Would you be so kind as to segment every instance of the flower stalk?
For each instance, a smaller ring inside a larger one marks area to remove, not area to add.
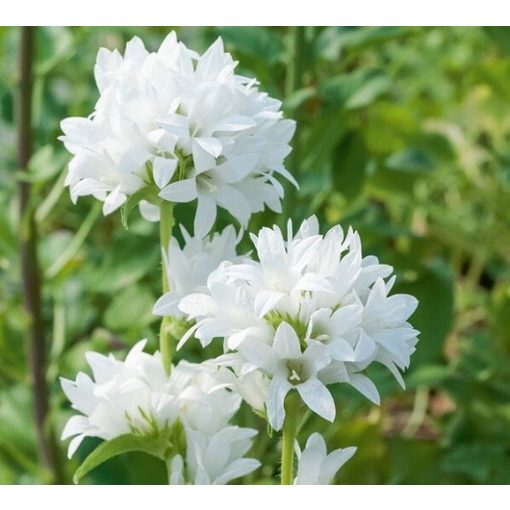
[[[162,288],[164,293],[171,291],[167,271],[167,266],[164,255],[169,256],[168,250],[173,228],[173,205],[171,202],[163,201],[160,207],[160,240],[162,256]],[[162,318],[160,329],[160,351],[165,371],[169,375],[171,371],[173,350],[173,337],[171,333],[170,318],[166,316]]]
[[[298,394],[292,393],[287,397],[285,405],[286,411],[286,416],[282,431],[281,475],[281,485],[292,485],[294,477],[294,445],[298,432],[300,421],[299,417],[300,401]]]

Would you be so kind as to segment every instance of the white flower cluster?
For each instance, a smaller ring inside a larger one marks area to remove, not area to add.
[[[174,430],[184,430],[183,446],[171,452],[170,462],[172,469],[170,478],[173,483],[222,484],[251,472],[259,466],[259,461],[243,457],[251,445],[251,438],[256,434],[256,430],[229,425],[229,421],[239,408],[241,397],[224,388],[205,365],[192,364],[183,361],[173,368],[170,376],[166,376],[159,353],[151,355],[144,352],[145,341],[140,341],[131,349],[124,362],[92,351],[86,355],[94,377],[79,372],[75,381],[62,379],[62,386],[74,409],[81,413],[70,418],[63,431],[62,439],[73,437],[69,445],[68,456],[72,456],[85,437],[96,437],[109,440],[125,434],[134,434],[147,437],[154,437]]]
[[[193,335],[205,346],[218,337],[223,338],[226,354],[218,359],[216,363],[232,367],[239,382],[235,386],[243,395],[243,379],[258,371],[257,396],[250,390],[247,400],[257,401],[260,409],[260,392],[267,388],[264,404],[270,425],[276,430],[281,430],[285,416],[284,397],[295,389],[310,409],[329,421],[335,418],[335,404],[327,385],[344,382],[349,383],[375,404],[380,400],[377,388],[363,372],[372,362],[380,362],[388,368],[400,384],[404,385],[400,371],[408,367],[419,333],[407,321],[416,308],[418,302],[413,296],[402,294],[389,295],[395,281],[391,266],[380,264],[374,256],[363,257],[359,235],[350,229],[345,235],[339,225],[320,236],[317,218],[312,217],[303,223],[297,233],[293,236],[290,222],[287,242],[278,227],[261,229],[258,236],[252,236],[259,261],[247,259],[242,263],[223,262],[209,277],[206,292],[194,293],[181,298],[178,308],[196,323],[181,340],[180,346]]]
[[[200,237],[208,233],[215,220],[217,206],[225,208],[245,227],[252,213],[262,211],[266,206],[277,212],[281,211],[282,186],[274,176],[279,174],[296,184],[282,163],[291,150],[289,143],[295,129],[295,121],[282,119],[281,102],[259,91],[256,80],[234,74],[236,64],[229,53],[224,52],[222,40],[218,39],[202,56],[189,49],[171,32],[156,53],[147,51],[140,39],[135,37],[127,44],[124,57],[116,50],[100,49],[94,71],[100,95],[93,114],[86,118],[69,118],[62,121],[63,143],[73,155],[66,181],[74,202],[79,196],[90,195],[104,202],[103,211],[105,215],[115,211],[132,195],[144,189],[152,189],[151,200],[141,202],[141,211],[149,219],[156,219],[158,201],[187,202],[197,199],[194,233]]]
[[[392,266],[381,264],[375,256],[363,256],[359,236],[350,228],[346,234],[338,225],[322,236],[315,216],[303,222],[295,236],[290,221],[286,240],[278,228],[262,228],[257,236],[252,235],[256,258],[236,253],[240,238],[233,226],[206,237],[216,220],[217,207],[223,207],[245,228],[251,215],[268,207],[280,213],[283,188],[277,177],[282,177],[298,186],[284,165],[296,122],[282,118],[281,103],[258,90],[257,81],[235,74],[236,64],[219,39],[201,55],[190,50],[171,33],[156,52],[149,52],[136,36],[126,46],[125,55],[102,48],[98,53],[94,76],[101,96],[89,118],[68,118],[62,122],[63,143],[73,155],[66,181],[73,201],[88,194],[103,202],[103,214],[109,214],[127,203],[125,211],[138,204],[144,218],[157,222],[163,210],[161,226],[172,224],[171,208],[162,205],[197,200],[193,236],[182,228],[183,246],[168,232],[162,232],[162,240],[171,237],[168,246],[162,246],[166,291],[154,305],[154,313],[164,317],[160,333],[161,351],[171,354],[173,338],[178,338],[183,324],[187,330],[177,345],[178,349],[194,335],[204,347],[215,339],[223,339],[224,355],[197,365],[183,361],[169,370],[170,359],[144,352],[145,340],[135,344],[124,361],[96,353],[86,355],[94,377],[79,372],[75,381],[62,379],[62,388],[78,414],[68,420],[61,438],[72,438],[67,455],[72,456],[86,436],[112,440],[128,433],[165,446],[161,458],[167,463],[170,484],[225,484],[258,468],[259,461],[245,457],[256,431],[230,424],[243,399],[276,430],[284,429],[284,444],[292,446],[288,425],[304,407],[333,422],[337,409],[328,385],[347,382],[377,405],[380,393],[364,372],[374,361],[385,365],[403,387],[401,372],[408,367],[419,333],[408,322],[418,302],[407,294],[390,294],[395,281]],[[297,446],[298,467],[294,484],[329,484],[357,449],[350,447],[328,453],[323,437],[312,433],[302,453]],[[292,482],[292,456],[287,447],[283,451],[282,482]],[[289,393],[287,422],[285,403]]]

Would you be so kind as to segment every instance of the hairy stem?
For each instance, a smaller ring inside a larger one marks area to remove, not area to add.
[[[293,466],[294,462],[294,445],[298,431],[299,423],[299,406],[300,404],[298,395],[293,394],[289,394],[285,402],[286,411],[286,415],[283,427],[282,434],[281,470],[281,485],[292,485],[294,478],[294,470]]]
[[[169,255],[168,249],[173,227],[173,204],[165,201],[161,204],[160,211],[160,239],[162,254],[162,288],[164,293],[169,292],[170,288],[164,254]],[[169,317],[163,317],[160,328],[160,351],[164,367],[167,374],[170,374],[171,370],[173,349],[173,337],[170,330]]]
[[[23,300],[29,321],[27,332],[29,340],[28,355],[28,364],[30,368],[34,418],[35,422],[38,454],[41,463],[50,473],[53,481],[57,483],[62,479],[53,435],[48,418],[49,412],[49,393],[45,375],[46,367],[46,354],[45,333],[42,315],[41,300],[42,287],[37,249],[38,235],[33,206],[32,187],[28,180],[22,178],[19,183],[20,245],[19,243]],[[32,76],[35,28],[22,26],[20,38],[19,71],[19,83],[17,103],[18,163],[20,169],[26,171],[32,152],[32,102],[33,80]]]

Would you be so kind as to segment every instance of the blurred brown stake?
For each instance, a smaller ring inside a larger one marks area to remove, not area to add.
[[[51,426],[47,419],[49,410],[49,399],[46,378],[46,355],[45,336],[41,308],[41,283],[37,247],[37,229],[31,195],[32,187],[28,180],[22,178],[19,182],[20,226],[20,254],[22,289],[24,304],[29,320],[27,331],[29,341],[28,350],[28,363],[30,367],[34,415],[39,459],[41,463],[51,474],[53,483],[58,483],[61,479]],[[31,27],[22,27],[20,37],[19,70],[19,82],[17,108],[18,146],[18,164],[20,170],[26,172],[32,152],[32,98],[33,80],[32,76],[35,28]]]

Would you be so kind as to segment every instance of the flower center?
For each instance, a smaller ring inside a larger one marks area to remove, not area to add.
[[[303,382],[306,378],[303,361],[299,360],[288,360],[286,364],[288,372],[287,379],[289,383],[293,385],[297,385]]]

